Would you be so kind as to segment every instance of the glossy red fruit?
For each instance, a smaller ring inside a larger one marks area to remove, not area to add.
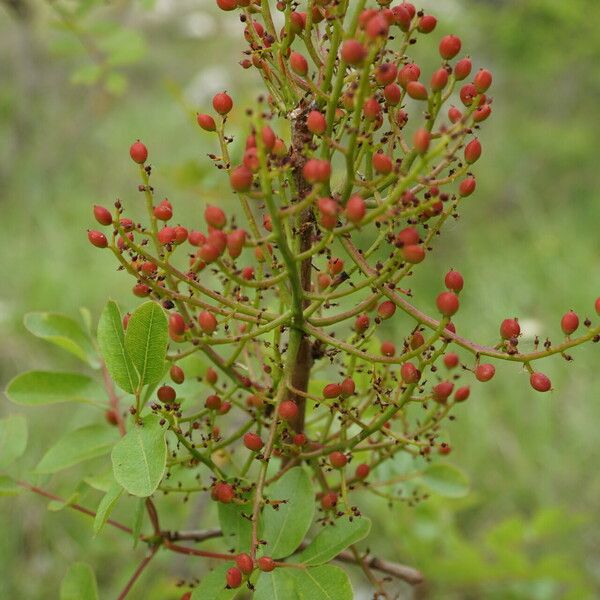
[[[413,384],[418,382],[421,376],[420,371],[416,368],[414,364],[410,362],[402,363],[401,370],[401,375],[403,382],[409,384]]]
[[[217,321],[215,317],[211,312],[207,311],[202,311],[198,317],[198,321],[201,328],[203,332],[210,335],[216,330],[217,326]]]
[[[422,155],[426,153],[429,148],[430,143],[431,139],[431,134],[425,128],[420,128],[415,131],[413,139],[414,146],[417,152]]]
[[[227,504],[231,503],[236,495],[232,486],[224,482],[217,482],[214,487],[214,493],[215,499],[222,503]]]
[[[176,398],[176,392],[174,388],[168,385],[164,385],[159,387],[157,391],[157,396],[160,401],[164,403],[172,403]]]
[[[600,315],[600,297],[596,299],[595,304],[595,309],[596,313]]]
[[[303,77],[307,75],[308,71],[308,63],[305,57],[301,54],[297,52],[293,51],[290,55],[290,66],[293,71],[297,74]]]
[[[442,58],[446,60],[450,60],[456,56],[460,52],[461,46],[461,39],[453,35],[449,35],[442,38],[439,47],[439,52]]]
[[[376,120],[381,114],[382,110],[380,105],[376,98],[370,97],[364,102],[363,111],[364,115],[367,120]]]
[[[495,374],[495,367],[490,364],[481,364],[476,367],[475,372],[475,376],[478,381],[482,382],[486,382],[492,379]]]
[[[465,106],[470,106],[473,102],[474,98],[478,96],[477,90],[473,84],[465,84],[460,90],[459,95],[462,102]]]
[[[303,433],[298,433],[293,436],[292,440],[294,444],[295,445],[300,447],[306,444],[307,440],[306,435]]]
[[[565,335],[570,335],[576,331],[579,326],[579,318],[577,314],[573,311],[569,311],[562,317],[561,322],[561,326],[562,330]]]
[[[225,92],[221,92],[216,94],[213,98],[212,104],[215,111],[222,115],[226,115],[232,110],[233,106],[233,101],[231,97]]]
[[[364,45],[354,39],[350,39],[343,42],[341,49],[341,56],[343,61],[351,65],[360,65],[366,57],[368,52]]]
[[[204,212],[204,219],[208,225],[217,229],[222,229],[225,225],[227,221],[226,215],[222,209],[213,205],[207,205],[207,206]]]
[[[148,155],[148,151],[145,145],[139,140],[138,140],[130,146],[130,156],[135,163],[142,164],[147,160]]]
[[[386,319],[391,318],[394,314],[396,310],[396,305],[392,301],[388,300],[381,303],[377,309],[377,313],[380,318],[385,320]]]
[[[349,221],[355,224],[359,224],[363,219],[366,213],[366,206],[365,202],[362,197],[358,195],[354,195],[347,202],[345,211],[347,217]]]
[[[344,262],[341,258],[333,257],[328,260],[328,270],[331,275],[338,275],[343,271],[344,267]]]
[[[257,560],[257,565],[260,570],[264,572],[270,572],[274,570],[276,566],[275,562],[272,558],[268,557],[262,557]]]
[[[482,150],[481,144],[478,139],[473,139],[465,148],[464,154],[465,160],[468,164],[472,164],[476,162],[480,158]]]
[[[451,123],[453,123],[453,124],[458,122],[462,119],[462,115],[461,111],[454,106],[451,106],[448,111],[448,117]]]
[[[386,85],[383,91],[384,98],[390,105],[395,106],[400,103],[402,96],[402,91],[400,87],[394,83]]]
[[[448,381],[444,381],[434,386],[433,391],[433,398],[436,402],[440,403],[445,404],[448,398],[451,394],[454,388],[454,384]]]
[[[233,189],[238,192],[246,192],[251,188],[253,180],[253,174],[251,170],[244,165],[240,165],[232,170],[230,174],[230,183]]]
[[[216,124],[212,116],[207,114],[197,114],[197,122],[200,127],[204,130],[210,132],[214,132],[216,129]]]
[[[186,228],[180,225],[179,225],[174,228],[174,242],[177,244],[181,244],[187,240],[188,236],[188,232]]]
[[[248,575],[252,573],[254,569],[254,564],[252,559],[250,555],[246,553],[240,553],[235,559],[236,564],[239,569],[243,574]]]
[[[416,100],[427,100],[428,96],[427,88],[421,83],[417,81],[409,81],[406,87],[407,94],[412,98]]]
[[[449,317],[453,315],[458,311],[459,307],[459,300],[454,292],[449,291],[447,292],[443,292],[439,294],[436,300],[436,305],[440,313],[446,317]]]
[[[186,327],[184,319],[179,313],[171,313],[169,316],[168,327],[169,325],[169,332],[171,335],[171,337],[180,337],[185,333]]]
[[[370,466],[364,463],[362,463],[357,466],[355,473],[355,475],[357,479],[366,479],[370,473]]]
[[[209,367],[206,371],[205,378],[208,383],[212,385],[216,383],[218,379],[218,375],[216,371],[211,367]]]
[[[173,215],[172,207],[171,207],[170,203],[164,201],[159,204],[153,209],[153,213],[156,218],[163,221],[167,221],[171,219]]]
[[[478,92],[483,93],[488,90],[492,83],[492,73],[488,70],[484,69],[480,69],[473,79],[473,83],[477,89]]]
[[[243,575],[239,568],[235,567],[232,567],[227,570],[226,574],[226,578],[227,586],[232,589],[235,589],[240,587],[242,583]]]
[[[330,286],[332,281],[330,275],[328,275],[328,274],[323,272],[318,274],[317,279],[318,286],[320,290],[323,290]]]
[[[405,89],[411,81],[416,81],[419,79],[421,72],[420,67],[414,63],[410,63],[403,66],[400,70],[398,74],[398,83]]]
[[[394,82],[398,74],[398,70],[395,64],[390,62],[386,62],[379,65],[375,72],[375,78],[378,84],[382,86],[386,86]]]
[[[379,37],[387,37],[389,33],[389,24],[386,18],[381,13],[372,17],[368,22],[365,29],[366,34],[369,38],[373,40]]]
[[[459,356],[455,353],[447,353],[446,355],[445,353],[443,360],[444,364],[448,369],[452,369],[458,366],[459,362]]]
[[[405,261],[412,264],[417,264],[421,262],[425,259],[425,249],[420,245],[416,244],[414,245],[405,245],[402,249],[402,256]]]
[[[170,376],[173,382],[177,384],[183,383],[185,379],[185,374],[182,368],[177,365],[173,365],[170,369]]]
[[[491,114],[491,108],[489,104],[485,104],[480,107],[474,112],[473,117],[475,123],[479,123],[485,121]]]
[[[215,394],[211,394],[206,398],[205,403],[205,407],[210,410],[220,410],[222,406],[222,402],[220,397]]]
[[[325,116],[319,111],[314,110],[310,112],[307,117],[307,127],[312,134],[319,135],[323,134],[326,130],[327,126],[327,122]]]
[[[89,242],[94,246],[100,248],[106,248],[108,245],[108,241],[104,233],[94,230],[89,230],[87,233]]]
[[[434,16],[430,15],[423,15],[418,22],[417,28],[419,32],[424,33],[428,33],[432,32],[435,28],[437,24],[437,20]]]
[[[368,315],[363,314],[356,317],[354,328],[357,333],[362,333],[368,329],[370,322]]]
[[[239,257],[243,250],[247,235],[245,230],[241,229],[236,229],[227,235],[227,249],[229,254],[231,258],[235,258]]]
[[[356,386],[354,380],[350,377],[346,378],[340,385],[341,391],[341,395],[343,398],[347,398],[351,396],[355,393]]]
[[[377,173],[386,175],[390,173],[393,169],[393,163],[391,158],[382,152],[378,152],[373,155],[372,160],[373,168]]]
[[[464,386],[457,389],[454,395],[454,400],[457,402],[462,402],[468,399],[468,398],[470,394],[470,389],[468,386]]]
[[[462,197],[467,197],[471,195],[475,191],[476,187],[476,180],[472,177],[466,177],[459,185],[459,195]]]
[[[329,510],[334,509],[337,504],[338,500],[338,496],[334,491],[330,491],[326,493],[321,497],[321,505],[324,510]]]
[[[381,345],[380,350],[382,355],[389,357],[393,357],[395,355],[396,351],[395,345],[391,342],[387,341],[384,341]]]
[[[226,11],[230,11],[234,10],[238,7],[238,3],[237,0],[216,0],[216,3],[218,7],[222,10]]]
[[[339,397],[342,391],[341,386],[335,383],[330,383],[325,386],[322,391],[323,397],[327,399],[331,399]]]
[[[246,448],[254,452],[258,452],[264,447],[264,443],[259,435],[255,433],[247,432],[243,437],[243,441]]]
[[[460,292],[463,288],[464,284],[464,280],[462,276],[458,271],[450,270],[445,277],[445,284],[448,289],[455,292]]]
[[[500,328],[500,334],[503,339],[507,340],[518,337],[521,331],[519,323],[516,319],[506,319],[501,322]]]
[[[447,70],[442,67],[436,71],[433,75],[431,79],[431,89],[436,92],[443,90],[446,86],[448,82],[449,75]]]
[[[303,169],[304,178],[310,183],[325,183],[329,180],[331,173],[331,164],[329,161],[321,159],[309,159],[306,163]]]
[[[345,467],[348,461],[348,459],[344,453],[337,451],[333,451],[329,456],[329,461],[331,465],[335,468],[340,469]]]
[[[463,58],[457,62],[454,68],[454,76],[457,81],[461,81],[465,79],[470,75],[472,68],[472,61],[468,58]]]
[[[542,392],[548,392],[551,388],[551,382],[549,378],[545,374],[538,372],[534,372],[530,377],[530,383],[533,388],[537,391]]]
[[[151,291],[149,287],[144,284],[140,283],[137,283],[132,289],[133,294],[138,297],[147,297],[150,293]]]
[[[418,244],[420,240],[420,236],[417,230],[413,227],[407,227],[402,230],[396,234],[395,239],[395,246],[400,247],[407,245],[413,245]]]
[[[98,205],[94,205],[93,209],[93,213],[95,218],[99,224],[106,226],[112,224],[112,216],[109,210],[102,206]]]
[[[298,415],[299,410],[297,405],[294,401],[290,400],[285,400],[280,404],[279,409],[279,416],[283,419],[289,422],[294,420]]]

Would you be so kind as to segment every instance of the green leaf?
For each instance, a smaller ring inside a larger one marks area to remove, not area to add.
[[[230,600],[234,598],[240,590],[238,589],[226,589],[226,571],[231,567],[231,563],[222,565],[211,571],[202,578],[199,586],[195,588],[192,594],[191,600]]]
[[[107,77],[105,82],[105,86],[108,91],[115,96],[119,96],[123,94],[127,88],[127,81],[126,77],[122,74],[118,72],[111,72]]]
[[[252,507],[248,504],[238,504],[232,503],[228,504],[218,503],[218,512],[219,522],[223,536],[223,540],[227,548],[232,548],[238,553],[244,551],[250,548],[252,536],[252,522],[242,514],[248,515],[252,513]]]
[[[300,600],[300,596],[296,592],[295,580],[289,572],[294,569],[279,568],[269,573],[261,573],[257,581],[255,591],[253,596],[253,600]]]
[[[104,68],[102,65],[92,64],[86,64],[73,72],[70,79],[72,84],[77,85],[91,86],[97,82],[103,73]]]
[[[123,488],[115,482],[109,489],[101,500],[97,510],[93,525],[94,535],[98,535],[101,530],[108,519],[112,511],[123,492]]]
[[[24,453],[27,445],[28,432],[26,418],[22,415],[14,414],[0,420],[0,468],[4,469],[11,464]]]
[[[65,577],[62,582],[60,590],[60,600],[98,600],[98,593],[96,581],[94,573],[91,567],[85,563],[79,562],[71,565]]]
[[[47,451],[35,469],[39,473],[53,473],[72,466],[86,460],[107,454],[118,439],[118,435],[115,429],[108,426],[109,425],[91,425],[69,432]]]
[[[137,31],[130,29],[118,29],[98,42],[103,51],[108,54],[107,63],[112,66],[120,66],[134,63],[140,60],[146,52],[146,45],[144,37]]]
[[[354,596],[349,578],[345,571],[338,567],[331,565],[323,565],[304,570],[294,569],[287,569],[295,580],[296,588],[298,595],[301,600],[353,600]]]
[[[7,476],[0,476],[0,496],[15,496],[20,494],[25,490],[20,486],[11,478]]]
[[[138,498],[134,515],[134,519],[132,528],[133,546],[134,550],[136,548],[140,540],[139,540],[144,519],[146,512],[146,503],[145,498]]]
[[[299,546],[311,525],[315,509],[314,494],[309,477],[301,467],[295,467],[286,472],[281,478],[268,488],[267,495],[270,501],[286,501],[277,505],[277,511],[271,503],[265,507],[263,513],[264,529],[262,537],[267,541],[267,545],[264,549],[266,555],[276,559],[288,556],[294,552]]]
[[[113,470],[116,481],[132,495],[140,497],[148,497],[156,490],[162,478],[166,466],[167,450],[165,439],[165,431],[160,424],[160,418],[156,415],[149,415],[143,419],[141,424],[136,424],[114,447],[112,453]]]
[[[467,476],[456,467],[449,464],[435,464],[428,467],[422,474],[420,478],[423,483],[432,491],[442,496],[452,498],[458,498],[463,497],[468,494],[469,488],[469,482]]]
[[[141,385],[152,384],[157,382],[163,377],[168,339],[168,328],[167,319],[163,310],[157,303],[150,301],[143,304],[134,311],[128,323],[125,339],[125,346],[139,375]]]
[[[336,520],[333,525],[325,525],[309,545],[297,558],[297,562],[303,563],[310,566],[320,565],[328,562],[345,549],[352,544],[354,544],[368,536],[371,528],[371,522],[368,518],[362,517],[351,520],[345,517]]]
[[[139,376],[125,347],[125,338],[123,330],[121,314],[115,301],[109,300],[102,313],[98,324],[97,337],[100,349],[111,377],[120,388],[129,393],[133,394],[139,385]]]
[[[76,356],[94,368],[100,367],[100,362],[89,337],[78,322],[68,316],[56,313],[40,312],[34,312],[26,315],[24,319],[24,325],[35,336],[54,344]]]
[[[8,398],[13,402],[20,405],[41,405],[71,401],[95,403],[103,396],[102,391],[96,382],[87,376],[75,373],[38,371],[30,371],[18,375],[10,381],[5,392]]]

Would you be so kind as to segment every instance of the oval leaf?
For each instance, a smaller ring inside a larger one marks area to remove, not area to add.
[[[242,515],[252,515],[252,507],[248,504],[242,504],[230,503],[228,504],[218,503],[218,516],[224,542],[227,547],[232,549],[236,552],[246,551],[251,546],[252,532],[252,524],[251,520]]]
[[[112,453],[113,470],[116,481],[132,495],[140,497],[148,497],[155,491],[161,480],[166,466],[167,450],[165,439],[165,431],[160,424],[160,418],[155,415],[149,415],[143,419],[141,424],[136,424],[114,447]]]
[[[115,429],[105,425],[90,425],[68,433],[63,437],[52,447],[48,450],[36,468],[37,473],[54,473],[86,460],[107,454],[118,439],[118,434]]]
[[[309,477],[301,467],[296,467],[291,469],[267,489],[268,498],[272,501],[280,501],[276,509],[270,504],[265,507],[263,513],[264,531],[262,537],[267,541],[267,545],[264,549],[265,554],[275,559],[290,556],[299,546],[311,525],[315,509],[314,494]]]
[[[0,420],[0,468],[5,468],[11,465],[15,459],[19,458],[26,451],[28,432],[26,418],[22,415],[14,414]]]
[[[71,401],[84,402],[92,402],[97,401],[103,396],[103,392],[96,382],[88,377],[77,373],[30,371],[19,375],[9,382],[5,393],[12,402],[22,405],[41,405]]]
[[[340,518],[335,521],[333,526],[329,525],[324,526],[319,533],[299,556],[297,562],[312,566],[320,565],[328,562],[345,549],[352,544],[354,544],[368,536],[371,528],[371,521],[367,518],[362,517],[351,520],[344,518]]]
[[[100,364],[96,353],[89,337],[78,322],[68,316],[56,313],[42,312],[34,312],[26,315],[24,319],[24,325],[35,336],[54,344],[71,353],[96,369]]]
[[[289,572],[291,569],[280,568],[268,573],[261,573],[256,584],[253,600],[300,600],[300,596],[296,593],[295,580]]]
[[[295,580],[296,588],[298,594],[302,599],[319,600],[353,600],[354,597],[352,587],[348,576],[344,570],[338,567],[331,565],[323,565],[303,570],[297,569],[287,569]]]
[[[119,387],[125,391],[133,394],[139,385],[139,377],[131,359],[125,348],[125,338],[123,330],[121,314],[117,305],[114,301],[110,300],[105,307],[100,317],[97,332],[98,343],[107,368],[112,378]]]
[[[100,502],[95,516],[93,525],[94,535],[97,535],[101,530],[108,519],[113,509],[123,492],[123,488],[118,484],[114,482]]]
[[[60,600],[98,600],[98,593],[96,581],[94,573],[91,567],[85,563],[80,562],[72,564],[62,582],[60,590]]]
[[[421,476],[421,481],[432,491],[444,497],[456,498],[463,497],[469,492],[469,482],[467,476],[457,468],[448,464],[436,464],[428,467]]]
[[[125,335],[125,347],[140,377],[140,385],[144,385],[156,383],[163,377],[168,339],[168,328],[167,319],[163,310],[157,303],[150,301],[143,304],[134,311],[129,321]]]
[[[192,594],[191,600],[232,600],[238,593],[241,589],[226,589],[226,571],[233,565],[230,563],[218,567],[206,574],[201,580],[199,586],[195,588]]]

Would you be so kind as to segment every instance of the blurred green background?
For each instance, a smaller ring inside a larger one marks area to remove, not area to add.
[[[91,225],[91,205],[121,198],[131,206],[138,202],[137,178],[128,156],[129,143],[140,136],[148,146],[156,169],[154,185],[178,207],[178,213],[198,222],[204,201],[233,202],[205,155],[216,148],[194,123],[194,112],[207,106],[213,93],[227,88],[241,105],[249,104],[260,88],[255,74],[239,69],[241,27],[236,17],[218,13],[212,0],[79,1],[3,0],[0,4],[0,339],[0,386],[25,369],[57,366],[76,369],[76,363],[24,332],[23,313],[43,309],[75,314],[85,305],[97,316],[108,295],[129,305],[131,280],[115,270],[114,261],[89,246],[84,230]],[[460,220],[449,226],[419,283],[419,297],[434,298],[442,275],[450,266],[461,270],[467,283],[457,324],[460,332],[486,343],[496,340],[498,323],[507,316],[519,316],[528,336],[560,338],[559,316],[569,308],[591,317],[600,282],[600,193],[597,184],[600,125],[600,4],[595,0],[430,0],[421,4],[443,20],[433,36],[451,32],[463,37],[463,48],[495,72],[493,116],[482,135],[485,153],[477,167],[478,193],[467,202]],[[422,569],[429,583],[415,592],[402,588],[403,597],[453,599],[600,598],[600,460],[597,346],[573,351],[574,365],[554,357],[545,368],[557,389],[547,396],[533,393],[518,365],[499,365],[499,376],[476,391],[447,429],[454,451],[450,459],[470,476],[473,493],[465,500],[432,499],[416,508],[377,506],[379,520],[371,548]],[[0,598],[54,599],[69,563],[82,558],[95,566],[103,598],[114,598],[143,554],[118,532],[106,530],[95,540],[86,518],[67,510],[51,513],[42,498],[25,495],[0,499]],[[19,466],[22,472],[35,465],[57,431],[89,419],[83,409],[51,407],[27,413],[31,429],[29,453]],[[176,598],[173,583],[199,574],[197,562],[162,556],[136,585],[131,598]],[[73,474],[55,476],[47,486],[66,496],[74,491]],[[206,506],[191,510],[190,528],[203,523]],[[243,111],[239,111],[232,126],[242,127]],[[94,463],[83,468],[82,475],[92,473]],[[94,506],[100,496],[90,495],[88,505]],[[14,409],[3,401],[2,414]]]

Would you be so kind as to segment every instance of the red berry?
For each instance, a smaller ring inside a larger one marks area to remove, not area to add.
[[[459,307],[459,300],[455,293],[449,291],[447,292],[443,292],[439,294],[436,300],[436,305],[440,313],[446,317],[449,317],[453,315],[458,311]]]
[[[470,388],[467,386],[463,386],[465,387],[458,388],[454,395],[454,400],[457,402],[462,402],[468,399],[468,398],[470,394]]]
[[[158,240],[162,245],[166,245],[175,242],[175,228],[167,226],[161,229],[158,233]]]
[[[180,600],[191,600],[192,594],[191,592],[186,592],[181,596]]]
[[[234,10],[238,7],[238,3],[237,0],[216,0],[217,6],[222,10],[226,11],[230,11]]]
[[[500,334],[503,339],[508,340],[513,338],[517,338],[521,333],[519,322],[515,319],[505,319],[500,326]]]
[[[367,24],[365,31],[368,37],[372,39],[375,39],[379,37],[387,37],[389,32],[389,24],[385,17],[381,14],[377,14],[370,19]]]
[[[428,94],[426,87],[421,83],[417,81],[409,81],[406,87],[407,94],[412,98],[418,100],[427,100]]]
[[[235,559],[236,564],[239,569],[243,574],[248,575],[252,573],[254,569],[254,564],[249,554],[245,553],[240,553]]]
[[[461,197],[467,197],[471,195],[475,191],[476,185],[476,180],[472,177],[468,177],[462,181],[459,186],[459,193]]]
[[[411,227],[407,227],[396,234],[395,239],[395,246],[400,247],[407,245],[414,245],[418,244],[420,240],[420,236],[418,232],[415,228]]]
[[[268,557],[260,557],[257,562],[258,568],[262,571],[266,572],[270,572],[274,570],[276,566],[275,562],[272,558]]]
[[[378,152],[373,155],[372,159],[372,163],[375,170],[378,173],[387,175],[392,171],[393,167],[393,163],[390,157],[386,155],[381,152]]]
[[[342,259],[334,257],[328,260],[328,270],[331,275],[338,275],[343,271],[344,267],[344,263]]]
[[[359,65],[367,57],[367,49],[359,42],[353,39],[349,39],[342,44],[341,51],[341,56],[343,61],[351,65]]]
[[[227,570],[226,575],[226,581],[229,588],[235,589],[240,587],[242,583],[242,579],[243,577],[242,573],[238,567],[232,567]],[[217,0],[222,2],[224,0]]]
[[[198,231],[190,231],[188,238],[190,244],[197,247],[201,246],[206,243],[206,236],[202,233]]]
[[[413,264],[417,264],[421,262],[425,259],[425,250],[421,245],[415,244],[413,245],[405,245],[402,249],[402,255],[404,260],[409,263]]]
[[[133,294],[138,297],[147,297],[150,293],[150,288],[144,284],[138,283],[132,289]]]
[[[461,111],[456,108],[455,106],[451,106],[448,111],[448,116],[449,120],[453,123],[457,123],[458,122],[462,119],[462,115]]]
[[[346,455],[338,451],[333,451],[329,456],[329,461],[331,465],[335,468],[340,469],[345,467],[348,461]]]
[[[462,276],[459,272],[451,270],[446,274],[445,279],[445,284],[448,289],[455,292],[460,292],[463,288],[464,284],[464,280]]]
[[[595,307],[596,313],[600,315],[600,297],[596,299],[595,303]]]
[[[217,394],[212,394],[207,397],[205,401],[205,407],[210,410],[220,410],[222,405],[221,399]]]
[[[158,206],[154,207],[153,212],[154,216],[158,219],[163,221],[167,221],[171,219],[173,215],[172,206],[167,202],[162,201]]]
[[[263,448],[264,444],[260,436],[255,433],[249,432],[244,435],[243,440],[245,447],[250,450],[254,452],[258,452]]]
[[[331,173],[331,165],[329,161],[320,159],[309,159],[306,163],[303,169],[304,178],[310,183],[325,183],[329,180]]]
[[[331,383],[326,385],[323,389],[322,393],[323,397],[327,399],[331,399],[339,397],[342,391],[341,386],[335,383]]]
[[[321,499],[321,505],[324,510],[330,510],[334,508],[337,504],[338,496],[335,492],[331,491],[324,494]]]
[[[178,313],[171,313],[169,316],[169,332],[171,335],[171,337],[178,337],[182,336],[185,332],[186,327],[185,322],[182,316]]]
[[[374,120],[380,117],[382,111],[379,102],[373,97],[366,99],[363,108],[363,112],[367,120]]]
[[[449,60],[453,58],[460,52],[461,46],[461,40],[456,36],[452,35],[448,35],[443,38],[440,43],[439,48],[439,52],[442,58]]]
[[[331,285],[331,277],[326,273],[319,273],[319,274],[317,278],[318,285],[320,290],[324,290],[325,289]]]
[[[413,139],[414,146],[419,154],[425,154],[429,147],[431,139],[431,135],[427,130],[423,128],[418,128],[415,133]]]
[[[357,479],[366,479],[368,476],[370,472],[370,468],[367,464],[363,463],[362,463],[357,466],[355,473]]]
[[[384,88],[383,92],[385,100],[392,106],[396,106],[400,101],[402,96],[402,92],[399,86],[395,83],[391,83]]]
[[[380,318],[385,320],[386,319],[391,318],[394,314],[396,310],[396,305],[392,301],[388,300],[381,303],[378,308],[377,313]]]
[[[212,116],[207,114],[197,114],[197,120],[198,124],[202,129],[206,131],[213,132],[216,130],[216,124]]]
[[[418,80],[420,76],[421,71],[418,65],[414,63],[410,63],[403,66],[400,70],[398,76],[398,81],[402,87],[406,88],[409,83]]]
[[[94,216],[98,223],[105,226],[112,224],[112,216],[109,210],[102,206],[98,205],[94,205],[93,210]]]
[[[394,63],[387,62],[379,65],[375,72],[375,78],[378,84],[382,86],[386,86],[394,82],[396,78],[398,73],[398,69]]]
[[[217,326],[217,321],[215,317],[211,312],[207,311],[202,311],[198,317],[198,321],[201,328],[203,332],[210,335],[216,330]]]
[[[293,50],[290,55],[290,66],[293,71],[297,74],[301,76],[305,76],[308,71],[308,63],[305,57],[301,54]]]
[[[364,217],[366,213],[366,206],[364,200],[358,195],[353,195],[348,201],[346,205],[346,214],[349,221],[355,224],[360,223]]]
[[[185,379],[185,374],[182,368],[177,365],[173,365],[170,369],[170,377],[174,383],[179,384],[183,383]]]
[[[216,371],[211,367],[209,367],[206,372],[205,376],[206,380],[209,384],[213,385],[217,382],[218,378],[218,375]]]
[[[537,391],[542,392],[548,392],[551,388],[551,382],[549,378],[545,374],[538,372],[534,372],[530,377],[530,383],[533,388]]]
[[[495,367],[490,364],[481,364],[476,367],[475,372],[475,376],[478,381],[482,382],[486,382],[492,379],[495,374]]]
[[[285,400],[280,404],[279,409],[279,413],[280,417],[289,422],[294,420],[297,416],[299,411],[297,404],[291,400]]]
[[[355,382],[351,377],[347,377],[349,378],[344,379],[340,386],[341,390],[341,396],[345,398],[352,396],[355,392]]]
[[[487,91],[491,85],[492,81],[492,73],[485,69],[481,69],[475,76],[473,82],[478,92],[483,93]]]
[[[218,482],[214,487],[214,493],[218,501],[226,504],[231,503],[235,496],[234,490],[232,486],[228,484],[223,482]]]
[[[579,326],[579,318],[577,314],[573,311],[569,311],[562,317],[561,322],[561,326],[562,330],[565,335],[570,335],[576,331]]]
[[[465,148],[464,154],[466,162],[470,164],[475,163],[479,159],[481,155],[482,149],[481,145],[478,139],[473,139]]]
[[[477,90],[473,84],[465,84],[461,89],[459,95],[462,101],[465,106],[471,106],[474,99],[478,94]]]
[[[251,188],[253,180],[253,175],[251,170],[247,166],[241,165],[232,170],[230,174],[230,183],[233,189],[238,192],[243,192],[247,191]]]
[[[382,355],[390,357],[394,356],[396,351],[395,346],[392,342],[386,341],[384,341],[381,345],[380,350]]]
[[[419,19],[417,27],[418,31],[422,33],[429,33],[435,29],[437,23],[437,19],[431,15],[424,15]]]
[[[446,367],[449,369],[455,368],[459,363],[459,357],[457,354],[453,353],[448,353],[444,355],[443,361]]]
[[[401,30],[406,32],[410,27],[412,17],[410,13],[406,8],[406,3],[401,4],[403,5],[396,6],[392,9],[395,23]]]
[[[88,230],[88,239],[93,246],[100,248],[105,248],[108,246],[108,242],[106,236],[101,232],[94,230]]]
[[[404,383],[411,384],[417,383],[419,380],[421,375],[420,371],[416,368],[414,364],[410,362],[402,363],[401,370],[401,376]]]
[[[157,389],[157,396],[160,401],[164,403],[172,403],[176,398],[176,392],[174,388],[168,385],[164,385]]]
[[[204,212],[204,219],[208,225],[217,229],[222,229],[225,225],[227,221],[226,215],[222,209],[218,207],[208,204]]]
[[[431,79],[431,87],[434,92],[440,91],[444,89],[448,82],[448,71],[442,67],[436,71],[433,75]]]
[[[354,328],[357,333],[362,333],[368,329],[370,322],[369,316],[364,314],[360,315],[356,318]]]
[[[326,131],[327,123],[324,115],[319,111],[314,110],[309,113],[307,119],[307,127],[311,133],[318,135],[322,134]]]
[[[454,384],[448,381],[444,381],[434,386],[433,391],[433,398],[436,402],[440,403],[445,404],[448,398],[451,394],[454,388]]]
[[[137,140],[130,148],[130,156],[135,163],[142,164],[147,160],[148,155],[148,151],[145,145],[141,141]]]
[[[274,148],[275,142],[277,138],[271,127],[267,125],[262,127],[261,134],[261,138],[266,149],[269,153]]]
[[[298,433],[294,435],[293,440],[294,445],[301,447],[302,446],[306,444],[307,440],[306,435],[303,433]]]
[[[410,342],[410,346],[412,350],[415,350],[423,346],[425,342],[425,340],[421,332],[417,331],[416,330],[411,337]]]
[[[239,257],[243,249],[246,239],[246,231],[242,229],[236,229],[227,235],[227,249],[229,254],[231,258],[235,258]]]
[[[226,115],[232,110],[233,106],[233,100],[226,92],[222,92],[215,95],[212,102],[214,110],[222,115]]]
[[[472,64],[470,58],[463,58],[457,62],[454,68],[454,76],[457,81],[461,81],[467,78],[471,72],[472,68]]]
[[[474,112],[473,117],[475,123],[479,123],[485,121],[491,114],[491,108],[488,103],[480,107]]]

